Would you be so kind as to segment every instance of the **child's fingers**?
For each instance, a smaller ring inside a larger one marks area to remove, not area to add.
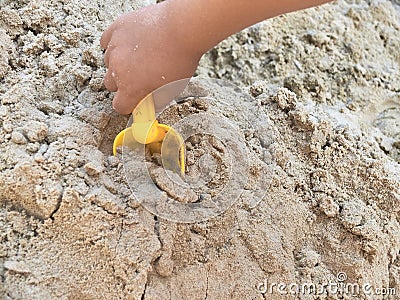
[[[113,107],[115,111],[121,114],[130,114],[136,106],[138,103],[138,101],[134,99],[132,95],[126,89],[122,88],[117,91],[117,92],[114,97],[113,102]]]
[[[107,49],[104,54],[104,63],[107,68],[109,67],[109,63],[110,57],[112,50],[108,48]]]
[[[106,49],[111,39],[113,32],[113,25],[112,25],[106,29],[103,33],[100,39],[100,42],[101,48]]]
[[[114,92],[118,90],[118,87],[116,81],[116,76],[114,72],[110,69],[108,69],[105,75],[104,80],[104,84],[108,91]]]

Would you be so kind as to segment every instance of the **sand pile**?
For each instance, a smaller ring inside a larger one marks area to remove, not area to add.
[[[0,2],[0,283],[0,294],[7,299],[267,299],[283,299],[279,293],[270,294],[263,289],[266,283],[337,283],[368,284],[375,288],[395,288],[400,292],[399,158],[400,136],[400,24],[395,1],[342,1],[304,12],[295,13],[264,22],[224,41],[202,60],[198,73],[227,79],[243,88],[250,98],[245,102],[213,84],[203,87],[213,92],[221,105],[211,105],[214,114],[227,118],[236,127],[248,153],[252,183],[264,182],[258,167],[267,166],[271,176],[262,189],[251,185],[225,213],[213,219],[192,224],[179,224],[154,216],[135,199],[125,179],[120,156],[110,156],[113,137],[126,125],[127,119],[111,112],[112,95],[103,88],[102,79],[105,71],[98,42],[102,30],[120,14],[156,1],[20,1]],[[193,167],[203,148],[218,156],[213,142],[203,137],[189,141]],[[343,299],[341,294],[324,292],[320,295],[301,295],[303,299]],[[200,111],[195,103],[182,104],[181,109],[194,113]],[[382,296],[366,296],[361,293],[348,299],[387,299]],[[270,169],[270,157],[264,155],[266,150],[274,153],[274,167]],[[224,103],[231,103],[231,110],[225,110]],[[265,197],[258,199],[259,191],[265,192]],[[260,126],[268,119],[268,127]]]

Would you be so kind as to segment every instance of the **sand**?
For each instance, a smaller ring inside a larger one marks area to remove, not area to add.
[[[111,156],[113,137],[126,126],[128,119],[111,111],[112,94],[105,90],[102,81],[105,70],[98,41],[102,31],[120,14],[156,1],[23,1],[0,1],[0,294],[3,299],[350,299],[398,299],[398,295],[345,295],[325,290],[319,295],[286,295],[269,289],[273,283],[298,284],[351,283],[361,287],[367,284],[374,288],[393,288],[400,294],[400,165],[400,18],[398,1],[340,1],[317,8],[290,14],[260,23],[224,41],[202,59],[197,74],[223,79],[242,88],[242,92],[231,92],[226,87],[205,82],[200,88],[210,91],[216,101],[207,106],[190,102],[177,104],[162,121],[173,123],[204,111],[222,120],[228,120],[237,131],[234,136],[230,131],[220,137],[235,136],[243,146],[249,163],[240,178],[246,177],[244,191],[215,217],[193,223],[176,223],[182,215],[156,216],[135,198],[125,177],[122,156]],[[224,159],[225,150],[205,134],[187,142],[191,176],[196,179],[202,164],[196,164],[204,152],[210,153],[205,165],[214,166],[215,184],[209,183],[201,199],[204,203],[225,183],[236,177],[224,178],[233,162]],[[183,195],[166,182],[167,197]],[[187,198],[196,203],[195,196],[189,193]]]

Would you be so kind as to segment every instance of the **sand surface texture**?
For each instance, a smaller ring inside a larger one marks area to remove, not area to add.
[[[388,299],[398,299],[398,295],[392,296],[334,293],[283,295],[266,291],[265,286],[272,283],[301,284],[348,283],[376,288],[393,288],[400,295],[400,9],[397,1],[340,1],[317,8],[282,16],[259,24],[227,39],[203,57],[197,74],[223,79],[241,87],[247,99],[211,82],[199,87],[212,93],[215,103],[195,99],[174,105],[163,117],[163,122],[175,123],[181,118],[205,112],[221,120],[228,120],[237,131],[228,130],[222,137],[238,138],[245,152],[236,151],[248,164],[244,173],[228,173],[236,164],[224,156],[229,150],[208,134],[195,135],[187,141],[188,175],[193,182],[203,186],[201,191],[171,184],[157,166],[154,158],[152,176],[168,197],[180,203],[208,203],[229,180],[246,177],[246,182],[236,181],[234,187],[243,189],[237,200],[227,204],[222,214],[206,221],[185,224],[154,215],[135,198],[125,177],[121,155],[111,156],[113,137],[126,126],[128,118],[111,111],[112,94],[105,90],[102,82],[105,69],[98,41],[102,32],[118,15],[156,1],[89,1],[85,0],[51,1],[0,0],[0,296],[4,299]],[[201,169],[213,178],[199,176]]]

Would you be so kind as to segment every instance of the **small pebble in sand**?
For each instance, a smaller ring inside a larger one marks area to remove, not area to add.
[[[2,126],[3,130],[7,133],[11,133],[13,131],[13,127],[10,121],[6,120],[4,120]]]
[[[107,162],[110,167],[116,167],[119,163],[120,161],[118,157],[114,156],[110,156],[107,158]]]
[[[27,142],[26,138],[25,137],[22,133],[17,131],[13,131],[11,135],[11,141],[15,143],[16,144],[26,144]]]
[[[43,140],[47,137],[48,133],[48,127],[45,123],[36,121],[30,121],[24,128],[24,133],[30,142],[39,142]]]
[[[27,151],[28,151],[32,153],[34,153],[38,151],[40,147],[38,143],[28,143],[27,145],[27,149],[26,147]]]
[[[97,163],[94,161],[95,162],[90,162],[84,165],[84,168],[87,174],[91,176],[95,176],[100,174],[104,169],[104,168],[101,163]]]

